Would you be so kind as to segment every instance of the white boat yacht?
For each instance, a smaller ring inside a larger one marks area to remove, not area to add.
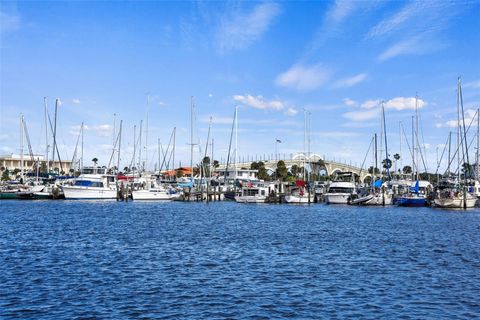
[[[254,184],[252,183],[248,183],[241,188],[241,193],[239,196],[235,196],[235,201],[241,203],[264,203],[271,192],[275,190],[274,184],[262,183],[258,183]]]
[[[146,188],[138,190],[132,190],[132,196],[133,200],[154,200],[169,201],[178,199],[181,195],[181,193],[171,186],[159,183],[158,179],[146,179],[144,184]]]
[[[338,172],[334,181],[329,184],[327,191],[324,196],[325,203],[330,204],[347,204],[356,199],[357,197],[357,191],[353,172]]]
[[[117,195],[116,179],[114,175],[108,174],[106,172],[107,168],[100,168],[94,167],[92,168],[84,168],[82,174],[73,181],[72,185],[63,185],[62,188],[64,193],[65,199],[116,199]]]
[[[458,208],[456,209],[473,208],[477,201],[477,197],[466,190],[462,190],[463,188],[456,183],[452,181],[445,180],[441,181],[435,194],[434,203],[436,207],[445,208]]]
[[[328,191],[324,195],[325,202],[328,204],[347,204],[351,202],[356,196],[356,187],[353,182],[341,181],[333,181],[329,186]]]

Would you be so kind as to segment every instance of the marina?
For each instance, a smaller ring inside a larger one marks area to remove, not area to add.
[[[0,316],[5,319],[21,317],[40,318],[104,317],[125,318],[242,318],[246,317],[341,318],[398,318],[475,318],[480,307],[478,299],[479,283],[480,209],[464,210],[364,206],[361,211],[357,206],[339,205],[248,205],[225,201],[216,203],[137,201],[123,203],[112,201],[2,201],[0,213],[1,244],[0,249]]]
[[[480,0],[419,0],[391,1],[361,0],[283,1],[270,0],[170,1],[30,1],[0,0],[0,320],[167,319],[178,320],[364,319],[480,320]]]

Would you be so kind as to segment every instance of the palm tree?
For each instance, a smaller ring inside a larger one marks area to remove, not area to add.
[[[94,166],[97,166],[98,160],[96,157],[92,159],[92,161],[94,164]]]
[[[393,155],[395,156],[393,156],[395,160],[395,172],[397,172],[397,163],[400,158],[400,156],[397,152],[396,154]]]

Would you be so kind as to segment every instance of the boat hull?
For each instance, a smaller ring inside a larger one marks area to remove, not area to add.
[[[132,196],[133,200],[148,200],[167,201],[171,201],[176,199],[179,197],[178,194],[170,194],[164,191],[141,190],[140,190],[138,191],[134,191],[132,192]]]
[[[352,195],[348,193],[327,193],[324,195],[325,203],[330,204],[346,204],[350,203]]]
[[[88,200],[115,199],[117,198],[117,194],[116,190],[111,189],[90,187],[67,186],[63,186],[63,190],[65,199],[70,200],[68,199]]]
[[[464,199],[462,198],[435,198],[434,201],[436,207],[445,208],[456,208],[460,209],[467,208],[471,208],[475,207],[476,202],[476,198],[470,198],[466,200],[466,206],[464,207]]]
[[[284,200],[285,200],[286,203],[303,203],[307,204],[311,202],[312,202],[313,198],[312,200],[311,198],[309,202],[308,196],[299,196],[291,195],[289,196],[285,196]]]
[[[235,199],[236,202],[243,203],[265,203],[266,199],[266,196],[236,196]]]
[[[424,207],[428,205],[427,199],[422,197],[400,197],[396,202],[396,203],[398,206],[407,207]]]

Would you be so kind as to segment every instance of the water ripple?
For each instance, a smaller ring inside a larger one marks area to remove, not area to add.
[[[392,208],[365,208],[321,205],[303,206],[274,205],[270,206],[240,205],[233,203],[134,203],[63,201],[28,202],[6,201],[0,203],[0,319],[30,318],[35,319],[184,319],[296,319],[329,318],[471,319],[480,317],[480,210],[460,212],[444,210]]]

